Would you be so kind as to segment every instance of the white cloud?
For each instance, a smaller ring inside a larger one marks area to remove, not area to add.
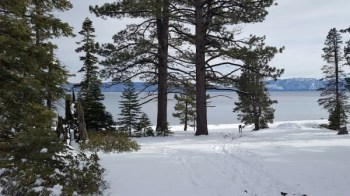
[[[243,32],[244,35],[254,34],[255,35],[266,35],[266,40],[267,44],[278,47],[286,46],[283,54],[278,54],[271,64],[279,68],[284,68],[286,71],[283,78],[296,77],[313,77],[318,78],[322,77],[320,69],[324,63],[321,58],[322,50],[324,46],[324,41],[329,30],[334,27],[338,29],[346,28],[350,26],[349,18],[350,14],[349,10],[350,4],[350,0],[339,0],[335,1],[323,0],[277,0],[279,5],[269,8],[269,14],[263,23],[252,24],[244,25]],[[97,36],[96,40],[100,42],[110,42],[113,34],[124,28],[130,20],[106,19],[97,18],[87,10],[90,5],[101,4],[109,1],[106,0],[102,1],[90,0],[73,0],[74,7],[71,11],[59,14],[62,19],[74,26],[76,35],[81,28],[81,25],[86,16],[93,20]],[[75,38],[61,39],[57,41],[59,46],[58,55],[61,60],[65,63],[71,72],[75,73],[82,65],[77,54],[74,51],[77,46],[75,42],[79,40],[79,35]],[[71,81],[76,82],[80,80],[79,78],[73,79],[72,77]],[[350,35],[343,35],[344,39],[349,39]]]

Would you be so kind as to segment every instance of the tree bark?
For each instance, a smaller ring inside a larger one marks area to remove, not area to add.
[[[186,100],[185,102],[185,110],[184,125],[184,131],[187,131],[188,119],[188,104]]]
[[[335,35],[334,44],[334,54],[335,70],[336,88],[336,114],[337,118],[336,118],[338,122],[337,123],[338,127],[337,125],[336,130],[340,130],[341,124],[340,112],[340,108],[339,91],[339,74],[338,55],[338,41]]]
[[[167,79],[168,71],[167,73],[168,55],[168,42],[169,20],[169,0],[158,0],[159,5],[162,5],[161,10],[159,10],[157,18],[158,52],[159,56],[158,58],[159,62],[158,67],[158,98],[157,119],[156,132],[163,132],[165,136],[168,129],[167,112],[167,96],[168,86]]]
[[[205,0],[194,0],[195,8],[195,19],[196,27],[195,31],[196,35],[195,37],[196,53],[195,61],[196,69],[196,110],[197,116],[196,120],[197,124],[197,129],[195,134],[196,136],[201,135],[208,135],[207,120],[206,94],[206,74],[205,61],[206,31],[205,27],[204,4]]]
[[[88,139],[87,128],[86,130],[86,125],[84,117],[84,111],[82,106],[80,102],[75,103],[77,104],[77,113],[78,117],[77,118],[78,124],[79,136],[79,140],[83,140],[84,141]]]

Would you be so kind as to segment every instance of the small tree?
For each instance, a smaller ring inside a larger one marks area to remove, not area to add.
[[[249,71],[245,71],[240,77],[240,81],[237,86],[237,89],[241,91],[237,93],[239,101],[234,103],[236,106],[233,111],[239,113],[237,118],[246,125],[249,124],[254,124],[254,130],[258,130],[268,128],[268,123],[272,123],[274,118],[274,109],[270,106],[278,101],[274,100],[271,100],[268,93],[264,83],[259,77],[258,74],[254,74]]]
[[[141,107],[139,103],[139,99],[138,94],[137,94],[132,82],[128,81],[127,83],[126,81],[126,86],[123,91],[121,96],[122,100],[120,102],[120,106],[119,108],[121,109],[120,118],[118,118],[118,122],[117,123],[120,127],[119,126],[119,130],[124,132],[128,132],[128,135],[131,136],[133,128],[135,130],[136,130],[138,126],[138,122],[139,116],[141,109]]]
[[[101,101],[105,99],[101,92],[100,88],[102,83],[98,76],[98,67],[96,64],[98,63],[98,59],[95,55],[99,47],[97,43],[94,42],[95,35],[92,35],[95,31],[92,25],[92,21],[88,18],[86,18],[82,25],[82,29],[79,33],[84,38],[76,44],[82,45],[76,49],[76,52],[83,52],[86,54],[79,59],[84,62],[84,66],[78,71],[84,73],[84,80],[78,85],[82,88],[78,94],[78,98],[84,108],[85,116],[86,126],[88,130],[93,130],[97,131],[103,129],[112,129],[113,125],[115,125],[111,114],[107,112],[105,107]]]
[[[320,89],[321,91],[321,97],[318,101],[319,105],[322,105],[329,113],[329,128],[335,130],[340,130],[341,127],[346,124],[347,117],[346,112],[350,112],[350,108],[346,101],[348,97],[345,93],[345,82],[341,82],[345,77],[344,71],[342,69],[342,64],[343,58],[341,50],[342,40],[340,33],[334,28],[329,31],[329,32],[323,49],[324,53],[322,57],[327,64],[322,67],[322,70],[325,76],[322,80],[326,82],[325,87]]]
[[[137,131],[135,132],[137,136],[141,136],[143,135],[145,137],[150,136],[154,136],[154,131],[152,127],[151,128],[152,124],[147,114],[146,113],[142,113],[139,121]]]
[[[180,124],[184,124],[184,131],[187,131],[188,123],[193,123],[189,125],[195,126],[194,125],[196,109],[195,94],[195,86],[194,86],[189,82],[185,82],[183,88],[183,92],[182,92],[178,95],[179,94],[175,94],[174,99],[177,101],[175,105],[175,111],[172,115],[180,120]]]

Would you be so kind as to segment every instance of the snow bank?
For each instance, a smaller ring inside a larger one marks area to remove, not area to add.
[[[243,130],[243,134],[238,134],[238,124],[226,125],[209,125],[209,136],[193,136],[193,131],[182,132],[182,126],[173,126],[174,137],[137,138],[137,142],[141,145],[141,150],[137,152],[116,154],[100,154],[102,166],[108,170],[107,179],[110,183],[111,188],[107,194],[122,196],[164,195],[170,196],[187,195],[213,196],[217,195],[226,196],[275,196],[279,196],[282,192],[290,195],[327,196],[331,195],[344,196],[350,195],[349,183],[350,175],[349,167],[350,159],[350,139],[349,135],[339,136],[334,131],[318,128],[323,121],[294,121],[271,124],[271,129],[251,133],[251,127],[247,127]]]

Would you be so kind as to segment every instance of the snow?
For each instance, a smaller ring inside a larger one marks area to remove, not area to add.
[[[40,153],[47,153],[48,151],[48,149],[46,148],[44,148],[40,150]]]
[[[209,125],[209,136],[195,136],[193,131],[181,132],[182,126],[173,126],[174,135],[169,137],[153,137],[136,139],[141,146],[141,151],[129,153],[121,153],[99,154],[102,166],[107,169],[107,179],[110,184],[110,188],[106,194],[122,196],[159,195],[176,196],[180,195],[223,196],[280,196],[282,192],[289,195],[326,196],[332,195],[343,196],[350,196],[350,172],[349,168],[350,158],[350,135],[338,136],[335,131],[319,128],[319,124],[326,123],[326,121],[319,120],[317,121],[291,121],[272,124],[269,129],[251,133],[251,127],[245,127],[242,134],[238,134],[238,124],[222,125]]]
[[[63,187],[62,185],[57,184],[55,185],[54,186],[54,187],[50,189],[51,193],[50,195],[53,196],[58,196],[62,195],[62,191]]]

